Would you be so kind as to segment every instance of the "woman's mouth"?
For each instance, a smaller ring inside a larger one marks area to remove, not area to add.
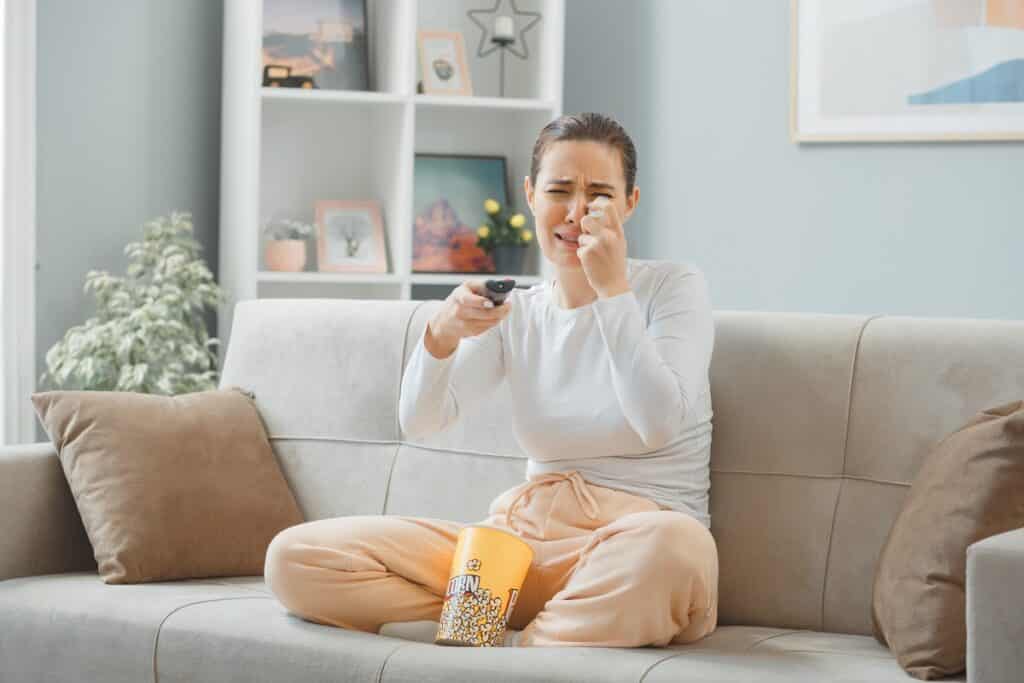
[[[579,234],[568,234],[564,235],[556,232],[555,235],[557,241],[564,242],[566,246],[578,247],[578,240]]]

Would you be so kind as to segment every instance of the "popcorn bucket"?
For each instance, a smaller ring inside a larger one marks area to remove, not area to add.
[[[506,627],[533,558],[533,550],[527,543],[513,533],[488,526],[467,526],[460,532],[452,563],[435,643],[445,645],[490,647],[502,644]]]

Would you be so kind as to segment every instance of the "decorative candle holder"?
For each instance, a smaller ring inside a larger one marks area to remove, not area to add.
[[[542,19],[540,12],[524,12],[519,10],[514,0],[509,0],[512,8],[512,15],[498,14],[505,0],[496,0],[495,6],[488,10],[479,9],[467,11],[467,14],[471,21],[480,27],[482,32],[476,57],[482,58],[500,49],[500,73],[499,90],[500,96],[504,98],[505,84],[505,53],[509,52],[521,59],[527,60],[529,56],[528,47],[525,41],[525,33]],[[516,48],[515,21],[516,16],[532,18],[519,32],[519,42],[523,46],[521,51]],[[494,15],[494,19],[488,26],[478,16]],[[491,47],[485,47],[487,42],[491,43]]]

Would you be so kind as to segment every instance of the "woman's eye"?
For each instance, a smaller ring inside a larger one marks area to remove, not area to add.
[[[548,190],[549,193],[556,194],[566,194],[566,191],[562,190],[561,190],[551,189],[553,190]]]
[[[595,192],[596,196],[600,196],[609,198],[610,200],[611,196],[612,195],[605,193],[596,193]]]

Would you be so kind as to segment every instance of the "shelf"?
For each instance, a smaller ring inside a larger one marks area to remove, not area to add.
[[[516,280],[517,284],[536,284],[543,281],[544,277],[533,275],[502,275],[486,273],[477,273],[429,274],[415,273],[404,276],[393,273],[345,273],[313,272],[285,272],[261,271],[256,274],[259,282],[287,283],[394,284],[410,283],[417,284],[457,285],[468,279],[498,279],[511,278]]]
[[[537,99],[466,96],[431,95],[415,95],[413,101],[417,107],[456,108],[466,108],[500,110],[527,110],[549,112],[554,110],[553,102]]]
[[[498,279],[511,278],[516,280],[517,284],[536,284],[544,281],[543,277],[532,275],[503,275],[487,273],[443,274],[414,274],[408,277],[411,284],[453,284],[457,285],[468,279]]]
[[[314,90],[294,88],[262,87],[260,90],[263,100],[278,100],[301,101],[358,103],[377,104],[375,103],[402,104],[409,100],[407,96],[390,93],[367,91],[339,90]]]
[[[256,278],[260,282],[293,283],[343,283],[366,284],[401,284],[402,280],[396,273],[340,273],[318,272],[281,272],[259,271]]]
[[[553,111],[555,105],[549,101],[537,99],[509,97],[461,96],[439,95],[417,95],[413,96],[371,91],[313,90],[293,88],[261,87],[260,92],[263,100],[274,100],[382,104],[402,104],[412,100],[417,107],[456,108],[499,110],[525,110],[547,112]]]

